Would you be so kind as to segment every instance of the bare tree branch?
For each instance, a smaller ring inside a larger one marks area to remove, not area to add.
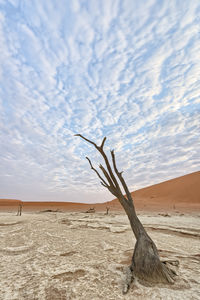
[[[122,172],[124,171],[120,172],[118,170],[116,165],[115,154],[113,149],[111,152],[111,153],[113,164],[113,165],[115,172],[117,175],[122,185],[127,196],[129,202],[132,203],[132,197],[130,192],[127,186],[123,177],[122,176]]]
[[[87,157],[86,158],[89,162],[91,169],[95,171],[97,175],[100,179],[101,181],[101,185],[102,183],[105,187],[109,188],[107,187],[109,186],[106,182],[101,176],[99,173],[93,166],[90,159]]]
[[[105,145],[106,137],[104,137],[103,142],[102,140],[101,146],[97,146],[97,144],[86,138],[83,135],[79,134],[75,134],[75,136],[78,136],[85,140],[89,143],[93,145],[100,153],[103,157],[108,171],[109,175],[111,178],[115,186],[115,187],[120,189],[119,185],[117,181],[117,180],[114,175],[111,167],[107,157],[103,149],[104,143]]]
[[[83,135],[79,134],[75,134],[75,136],[79,136],[80,137],[86,141],[91,144],[99,151],[103,158],[105,162],[108,172],[106,170],[102,165],[99,166],[108,182],[108,183],[105,181],[99,173],[93,166],[89,158],[87,156],[86,158],[89,162],[91,169],[95,171],[97,175],[100,179],[101,180],[101,184],[108,189],[111,193],[117,197],[122,205],[123,207],[123,202],[126,206],[128,203],[132,203],[132,200],[131,195],[122,176],[122,172],[118,172],[116,165],[114,151],[111,151],[112,158],[113,162],[113,166],[116,173],[120,181],[121,182],[127,196],[128,200],[124,196],[119,185],[117,180],[113,172],[110,164],[106,154],[105,153],[103,149],[106,140],[105,136],[102,142],[100,147],[97,144],[86,138]]]
[[[110,185],[105,181],[99,173],[93,166],[91,161],[87,156],[86,158],[89,162],[91,169],[94,170],[97,175],[100,178],[101,182],[100,180],[101,185],[107,188],[114,196],[118,197],[119,195],[119,191],[117,191],[114,185],[107,172],[101,164],[100,167],[102,171],[103,171],[104,175],[107,179],[110,184]]]
[[[100,182],[102,186],[106,187],[107,189],[108,187],[108,185],[106,185],[102,182]]]
[[[106,138],[105,136],[100,147],[103,151],[104,144],[106,140]]]
[[[114,189],[116,188],[109,175],[103,166],[100,164],[99,167],[102,171],[104,175],[108,181],[111,187]]]
[[[111,167],[107,157],[104,151],[103,150],[101,151],[100,152],[104,159],[107,169],[112,180],[114,184],[117,189],[120,189],[120,187],[115,176],[114,175]]]
[[[75,134],[75,136],[78,136],[85,140],[91,144],[95,146],[96,150],[97,148],[99,152],[99,148],[101,147],[97,146],[97,144],[86,138],[80,134]],[[103,144],[106,142],[103,140],[102,144]]]
[[[123,171],[119,172],[116,165],[116,162],[114,150],[115,149],[111,150],[111,153],[113,165],[115,172],[120,180],[120,181],[122,184],[126,193],[128,193],[126,192],[130,193],[126,184],[122,176]]]

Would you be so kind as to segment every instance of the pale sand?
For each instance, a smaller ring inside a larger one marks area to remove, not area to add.
[[[200,215],[173,215],[166,217],[153,213],[138,215],[160,251],[161,256],[170,259],[178,259],[180,263],[177,282],[174,286],[161,286],[145,287],[137,283],[135,287],[132,287],[126,296],[122,295],[122,288],[125,277],[127,266],[130,262],[135,240],[126,217],[123,213],[111,212],[108,216],[101,212],[89,214],[79,212],[51,213],[23,213],[20,218],[11,213],[0,212],[0,251],[1,255],[0,266],[0,300],[7,300],[62,300],[66,299],[89,300],[102,299],[106,300],[129,299],[200,299]]]

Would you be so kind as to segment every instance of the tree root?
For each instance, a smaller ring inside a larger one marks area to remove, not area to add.
[[[149,286],[160,283],[167,284],[174,284],[177,274],[175,269],[180,263],[176,260],[167,260],[161,261],[156,247],[152,240],[147,236],[141,236],[137,241],[135,247],[131,265],[128,270],[127,275],[126,281],[123,288],[123,294],[126,294],[130,288],[132,282],[137,278],[140,283],[146,286]]]
[[[139,283],[140,283],[145,286],[152,286],[152,284],[164,283],[165,284],[174,284],[175,280],[174,277],[178,275],[177,274],[174,270],[168,267],[167,264],[171,264],[173,266],[177,266],[179,265],[179,261],[175,260],[169,260],[161,262],[161,269],[156,275],[155,272],[153,277],[152,278],[150,273],[149,277],[145,276],[137,276],[134,272],[134,271],[131,264],[128,269],[126,275],[125,283],[124,283],[122,291],[123,294],[127,294],[133,283],[138,279]]]
[[[122,292],[123,294],[127,294],[130,288],[132,283],[134,282],[135,278],[135,276],[131,266],[129,266],[126,274],[126,278],[125,283],[124,283]]]
[[[179,266],[179,261],[177,260],[163,260],[165,261],[160,261],[165,264],[169,264],[173,266]]]

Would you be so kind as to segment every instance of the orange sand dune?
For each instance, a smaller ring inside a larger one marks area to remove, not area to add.
[[[32,211],[32,210],[43,211],[47,210],[58,211],[85,211],[89,209],[90,205],[88,204],[81,203],[65,202],[23,202],[23,210]]]
[[[11,205],[17,205],[17,206],[21,203],[23,202],[21,200],[13,199],[0,199],[0,206],[3,205],[1,206],[6,205],[4,206]]]
[[[182,202],[199,203],[200,201],[200,172],[196,172],[190,174],[166,181],[162,183],[151,186],[138,190],[134,193],[136,197],[147,198],[155,198],[155,199],[159,198],[163,199],[163,201]]]
[[[19,205],[20,204],[24,203],[20,200],[14,199],[0,199],[0,212],[3,211],[15,211],[17,212]]]
[[[157,184],[141,189],[131,193],[133,197],[135,205],[137,210],[167,210],[196,211],[196,210],[200,211],[200,171],[189,174]],[[117,208],[120,204],[116,198],[115,200],[111,201],[110,204]]]
[[[193,173],[170,180],[154,185],[132,192],[132,194],[136,208],[136,210],[143,211],[177,211],[200,212],[200,171]],[[23,202],[23,211],[61,210],[59,211],[86,211],[90,208],[94,207],[98,211],[106,211],[106,207],[108,207],[112,210],[121,210],[122,208],[118,200],[114,199],[112,201],[103,203],[95,204],[89,204],[65,202]],[[4,210],[7,209],[12,210],[12,207],[15,211],[21,200],[6,199],[0,199],[0,210]]]

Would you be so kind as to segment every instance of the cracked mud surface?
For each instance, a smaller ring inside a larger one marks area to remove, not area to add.
[[[122,295],[122,288],[128,264],[130,263],[135,241],[126,216],[121,213],[111,213],[107,216],[102,213],[91,214],[69,213],[24,213],[20,218],[9,213],[0,213],[0,253],[1,257],[0,264],[0,300],[59,300],[70,299],[85,300],[106,299],[110,300],[127,299],[200,299],[200,216],[172,216],[168,218],[156,214],[146,215],[140,215],[139,217],[158,248],[162,259],[178,259],[180,263],[177,281],[174,286],[159,286],[145,287],[137,283],[130,290],[126,296]]]

